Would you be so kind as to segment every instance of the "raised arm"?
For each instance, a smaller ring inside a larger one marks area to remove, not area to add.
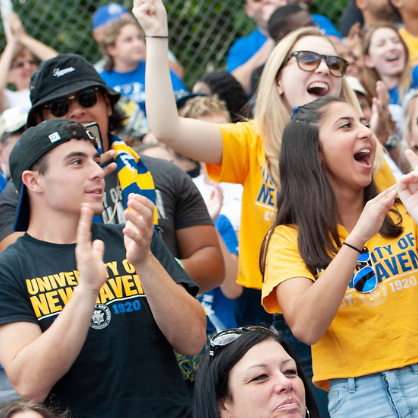
[[[184,287],[173,280],[152,253],[150,247],[153,234],[153,203],[143,196],[131,194],[128,199],[129,209],[124,212],[127,223],[124,229],[127,260],[133,265],[141,278],[141,282],[156,323],[171,345],[180,353],[186,355],[196,355],[201,351],[206,341],[206,320],[204,312],[199,302],[186,291]]]
[[[305,343],[311,345],[317,342],[330,326],[342,301],[353,274],[358,259],[359,253],[349,246],[343,245],[335,257],[317,281],[313,282],[307,278],[292,278],[278,285],[276,289],[277,299],[288,324],[296,338]],[[367,203],[357,223],[345,241],[358,249],[363,249],[364,244],[378,232],[387,213],[392,206],[396,195],[396,189],[394,185]]]
[[[54,385],[70,368],[79,354],[84,344],[90,324],[95,304],[100,288],[106,280],[106,268],[103,262],[104,244],[100,241],[91,242],[91,235],[90,231],[92,212],[87,206],[83,206],[78,230],[76,251],[77,267],[80,274],[79,283],[75,288],[72,297],[52,325],[43,333],[37,324],[26,322],[16,322],[0,326],[0,361],[16,391],[25,398],[40,402],[46,398]]]
[[[8,15],[8,20],[10,25],[10,29],[11,33],[15,39],[25,47],[33,54],[42,61],[52,58],[58,55],[58,54],[55,50],[27,34],[19,17],[16,13],[12,12]]]
[[[156,138],[180,153],[196,160],[214,164],[220,164],[222,160],[222,139],[220,131],[216,125],[206,122],[193,119],[180,118],[178,115],[170,77],[167,57],[168,51],[168,31],[166,10],[161,0],[133,0],[133,13],[144,30],[147,42],[146,71],[146,101],[147,117],[150,128]]]
[[[8,100],[5,91],[8,81],[8,76],[16,49],[18,45],[18,42],[13,36],[9,29],[6,33],[6,40],[7,42],[0,59],[0,112],[2,112],[9,107]]]

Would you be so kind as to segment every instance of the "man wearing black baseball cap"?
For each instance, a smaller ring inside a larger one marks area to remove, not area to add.
[[[171,163],[144,156],[140,158],[135,151],[114,135],[110,133],[123,126],[124,116],[116,106],[121,94],[106,85],[92,65],[79,55],[73,54],[63,54],[43,62],[32,75],[30,86],[30,95],[32,106],[28,114],[27,127],[34,126],[43,121],[60,118],[71,119],[83,124],[97,123],[101,139],[99,147],[103,151],[102,164],[112,159],[116,162],[104,167],[107,172],[102,215],[94,218],[94,222],[115,223],[125,223],[123,212],[127,206],[127,196],[131,193],[143,194],[157,205],[158,221],[156,215],[154,221],[170,251],[182,262],[187,272],[203,291],[211,290],[222,282],[224,275],[223,260],[216,232],[203,200],[191,179]],[[0,250],[18,237],[24,229],[18,222],[13,234],[13,226],[18,196],[9,184],[0,197]],[[208,268],[202,269],[203,264]]]
[[[206,340],[204,311],[194,296],[198,289],[168,251],[153,227],[153,205],[145,196],[130,194],[128,200],[130,209],[125,211],[126,225],[91,224],[92,215],[101,212],[104,187],[104,172],[100,165],[100,156],[94,136],[82,124],[63,119],[47,120],[26,130],[11,153],[10,168],[13,181],[20,194],[18,220],[28,224],[27,233],[0,255],[0,361],[18,393],[25,398],[59,405],[60,410],[68,409],[77,417],[117,418],[156,417],[190,417],[188,394],[173,352],[173,347],[186,355],[198,354]]]

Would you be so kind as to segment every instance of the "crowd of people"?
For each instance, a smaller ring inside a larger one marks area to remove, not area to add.
[[[418,6],[414,0],[351,0],[336,27],[326,16],[311,13],[310,0],[244,0],[244,9],[257,28],[231,45],[224,68],[202,73],[194,86],[185,86],[183,68],[169,48],[169,23],[163,0],[133,0],[131,12],[117,2],[98,7],[92,19],[92,33],[104,57],[96,64],[77,54],[60,54],[28,35],[16,13],[10,13],[6,46],[0,59],[0,401],[0,417],[144,417],[213,418],[280,417],[307,418],[418,417],[418,352],[415,347],[418,286],[418,32]]]

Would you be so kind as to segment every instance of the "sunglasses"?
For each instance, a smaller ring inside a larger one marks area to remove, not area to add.
[[[262,331],[272,335],[277,336],[275,332],[267,328],[260,326],[244,326],[246,327],[235,328],[222,331],[214,335],[210,340],[209,351],[210,357],[212,360],[215,356],[216,352],[219,347],[224,347],[228,345],[239,338],[244,332],[258,331]]]
[[[304,71],[311,72],[316,70],[319,66],[322,60],[324,59],[326,64],[328,67],[331,74],[337,77],[342,77],[346,72],[347,68],[349,64],[346,60],[342,58],[337,56],[318,54],[314,52],[308,51],[295,51],[288,56],[284,62],[282,68],[289,62],[292,57],[295,57],[299,68]]]
[[[97,94],[100,89],[96,87],[83,90],[74,94],[70,96],[57,99],[43,106],[47,108],[52,115],[59,118],[64,116],[68,113],[70,106],[71,100],[76,100],[80,106],[85,108],[89,108],[93,106],[97,103]]]
[[[361,265],[367,264],[359,270],[354,276],[353,281],[354,288],[358,291],[362,293],[369,293],[376,289],[378,282],[376,272],[372,263],[370,256],[369,250],[364,246],[359,256],[357,262],[360,266]]]

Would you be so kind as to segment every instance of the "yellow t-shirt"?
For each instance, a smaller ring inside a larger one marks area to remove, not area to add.
[[[398,238],[385,238],[378,234],[365,244],[369,249],[379,282],[377,287],[372,293],[360,293],[349,285],[335,317],[326,333],[312,346],[313,380],[317,386],[328,389],[328,379],[356,377],[405,366],[418,362],[418,268],[417,239],[418,227],[402,205],[398,205],[403,218],[404,232]],[[276,287],[284,281],[296,277],[305,277],[314,281],[320,279],[321,271],[314,276],[308,271],[297,250],[298,229],[287,226],[279,225],[272,236],[267,257],[265,280],[262,291],[263,305],[268,312],[281,312],[276,295]],[[342,242],[349,235],[341,225],[338,231]]]
[[[262,278],[259,268],[259,256],[261,245],[265,235],[275,220],[277,209],[278,193],[267,171],[263,142],[258,133],[258,127],[255,121],[218,125],[223,139],[223,155],[222,164],[218,166],[207,164],[206,167],[209,177],[216,182],[238,183],[243,185],[241,224],[239,235],[239,267],[237,283],[245,287],[258,289],[262,289]],[[381,167],[375,177],[375,181],[380,190],[384,190],[396,182],[388,164],[383,157]]]
[[[406,28],[400,28],[399,31],[400,36],[401,36],[408,48],[409,54],[409,63],[413,66],[417,65],[418,63],[418,37],[416,37],[408,33],[405,29]]]
[[[259,268],[259,254],[263,238],[275,219],[278,194],[267,172],[263,144],[258,132],[256,121],[242,123],[219,125],[223,139],[223,155],[222,166],[208,165],[206,167],[209,177],[213,180],[219,182],[239,183],[243,185],[241,224],[239,235],[239,264],[238,283],[249,288],[261,289],[262,278]]]

